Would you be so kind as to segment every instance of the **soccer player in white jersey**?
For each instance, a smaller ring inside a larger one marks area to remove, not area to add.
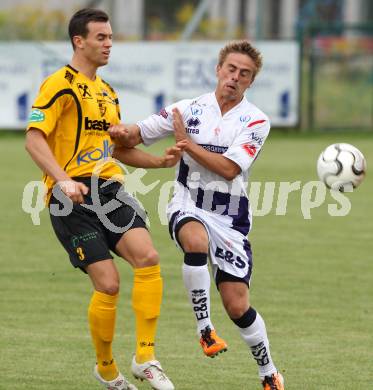
[[[205,354],[212,357],[227,349],[227,344],[217,335],[210,316],[210,276],[207,263],[209,257],[213,276],[225,308],[257,363],[263,388],[267,390],[284,390],[283,377],[277,370],[271,357],[265,324],[262,317],[249,303],[249,289],[252,270],[252,257],[251,246],[247,238],[251,225],[251,213],[246,190],[249,171],[259,154],[270,128],[268,117],[245,98],[244,93],[252,84],[262,65],[262,55],[247,40],[230,42],[220,51],[218,64],[216,68],[217,86],[215,91],[193,99],[182,100],[133,125],[117,125],[108,131],[118,146],[113,155],[126,163],[126,147],[132,147],[140,143],[148,145],[171,134],[175,135],[176,140],[186,140],[187,145],[176,171],[174,194],[168,208],[169,227],[172,238],[184,253],[183,279],[196,320],[201,345]],[[146,161],[139,161],[139,166],[146,167]]]

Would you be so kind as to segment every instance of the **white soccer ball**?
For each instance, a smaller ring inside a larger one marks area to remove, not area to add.
[[[350,191],[359,186],[365,177],[366,169],[366,161],[362,153],[355,146],[345,143],[338,143],[328,146],[320,155],[317,162],[317,172],[320,180],[324,182],[328,188],[341,191],[341,192]]]

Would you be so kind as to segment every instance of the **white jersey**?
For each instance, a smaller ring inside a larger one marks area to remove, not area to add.
[[[137,123],[140,129],[144,145],[149,145],[158,140],[172,134],[174,130],[172,108],[177,107],[182,115],[187,134],[194,142],[210,152],[221,154],[234,162],[241,168],[241,172],[234,180],[230,181],[204,167],[195,161],[186,152],[176,168],[176,183],[174,195],[170,203],[168,211],[169,219],[176,210],[202,210],[220,215],[222,222],[246,236],[251,226],[251,212],[246,190],[249,172],[252,165],[259,153],[269,132],[270,124],[267,116],[244,97],[240,103],[222,116],[214,91],[194,99],[182,100],[163,109],[157,114],[152,115],[146,119]]]

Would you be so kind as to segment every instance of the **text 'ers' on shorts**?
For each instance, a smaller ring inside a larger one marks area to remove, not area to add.
[[[173,213],[170,218],[169,223],[169,228],[170,234],[177,247],[182,250],[181,244],[178,239],[178,234],[181,228],[189,221],[196,221],[201,223],[205,228],[208,234],[209,244],[209,254],[210,263],[217,287],[219,287],[219,283],[226,281],[239,282],[243,282],[249,286],[252,273],[253,264],[251,246],[245,235],[233,229],[218,215],[199,209],[197,212],[182,210]]]
[[[97,185],[93,186],[90,177],[76,177],[72,180],[82,182],[89,187],[89,192],[84,197],[84,204],[72,203],[59,188],[57,198],[54,193],[50,198],[49,208],[50,216],[53,228],[57,237],[69,255],[72,266],[81,268],[85,273],[85,267],[90,264],[99,261],[113,258],[109,250],[115,253],[115,247],[125,231],[135,228],[146,228],[146,213],[134,198],[127,193],[120,182],[95,178]]]

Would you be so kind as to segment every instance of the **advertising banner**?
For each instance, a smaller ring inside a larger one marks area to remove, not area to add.
[[[133,43],[117,43],[113,46],[109,64],[98,71],[102,78],[110,84],[118,93],[124,122],[134,122],[160,110],[164,106],[181,99],[195,97],[215,89],[216,81],[215,69],[219,51],[226,42],[135,42]],[[32,103],[44,78],[70,61],[72,54],[70,42],[38,42],[40,43],[0,43],[0,85],[2,93],[0,95],[0,129],[24,129]],[[298,125],[299,87],[299,50],[297,42],[287,41],[265,41],[256,43],[256,47],[263,53],[264,66],[247,94],[248,99],[268,115],[273,126],[294,126]]]

